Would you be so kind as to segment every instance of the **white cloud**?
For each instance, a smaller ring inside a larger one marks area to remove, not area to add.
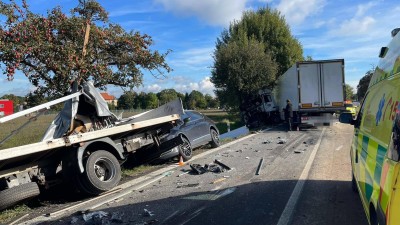
[[[201,81],[197,82],[188,82],[187,77],[186,79],[186,83],[184,82],[180,82],[180,79],[177,80],[179,81],[175,83],[172,88],[173,88],[177,91],[183,93],[190,93],[194,90],[198,91],[204,94],[209,94],[213,96],[215,96],[214,92],[213,91],[215,88],[209,77],[204,77]]]
[[[237,20],[241,18],[242,12],[246,7],[246,0],[204,0],[200,1],[196,0],[154,0],[155,2],[163,5],[166,10],[171,11],[177,15],[186,16],[197,16],[202,20],[212,25],[228,26],[230,22],[231,22],[235,19]]]
[[[378,4],[378,2],[369,2],[365,4],[361,4],[357,6],[357,11],[355,17],[359,17],[364,16],[367,11],[374,6]]]
[[[145,88],[145,92],[152,92],[156,93],[162,90],[162,87],[161,86],[157,84],[152,84],[154,85],[149,85]]]
[[[281,0],[277,7],[278,10],[285,15],[285,18],[288,23],[292,25],[300,24],[309,16],[318,12],[323,8],[325,4],[325,0]]]
[[[340,26],[340,27],[331,31],[330,33],[337,36],[354,36],[361,35],[369,33],[376,22],[374,18],[370,16],[365,16],[367,17],[359,18],[353,18],[349,20],[344,21]]]

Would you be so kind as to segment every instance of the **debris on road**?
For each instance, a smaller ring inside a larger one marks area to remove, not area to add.
[[[281,139],[279,136],[278,139],[277,144],[284,144],[288,141],[285,139]]]
[[[108,213],[103,211],[95,211],[97,212],[86,213],[88,214],[83,214],[83,218],[87,225],[88,224],[103,224],[103,219],[108,216]]]
[[[267,141],[262,142],[262,144],[267,144],[274,143],[270,140],[265,140]]]
[[[255,175],[259,175],[260,173],[261,168],[263,164],[263,160],[265,159],[261,158],[259,164]]]
[[[211,184],[215,184],[223,181],[227,179],[224,177],[219,179],[218,179],[212,182],[211,183]]]
[[[199,175],[207,172],[207,171],[204,167],[199,164],[190,164],[190,166],[195,173]]]
[[[200,185],[200,183],[192,183],[194,184],[189,184],[185,185],[177,186],[177,188],[183,188],[196,187]]]
[[[214,163],[215,163],[219,165],[225,169],[229,171],[230,169],[231,171],[231,168],[225,164],[220,161],[216,159],[215,158]]]
[[[245,159],[250,159],[250,157],[245,157]]]
[[[186,171],[176,176],[179,177],[180,177],[184,175],[189,173],[191,170],[187,170],[189,171]]]
[[[305,151],[295,150],[294,153],[303,153]]]
[[[72,217],[71,222],[70,220],[70,224],[76,224],[78,222],[79,218],[75,217]]]
[[[146,209],[144,209],[144,211],[143,216],[147,217],[151,217],[154,216],[153,212],[150,211]]]

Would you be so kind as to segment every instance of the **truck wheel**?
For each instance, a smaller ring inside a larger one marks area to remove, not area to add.
[[[25,200],[38,196],[40,193],[39,187],[38,187],[37,183],[33,182],[29,182],[29,183],[22,184],[12,188],[3,190],[4,191],[0,191],[0,210],[2,210],[14,205],[24,200]]]
[[[114,155],[107,151],[103,150],[99,150],[92,153],[87,157],[85,165],[85,170],[81,178],[81,187],[82,191],[91,194],[97,195],[103,192],[110,190],[116,186],[117,186],[121,178],[121,170],[120,165],[118,161]]]
[[[182,156],[183,160],[186,161],[190,160],[192,157],[192,149],[190,143],[188,139],[184,137],[182,137],[183,142],[182,144],[178,146],[179,156]]]
[[[212,139],[210,143],[212,148],[215,148],[219,146],[220,144],[220,140],[219,135],[217,131],[215,129],[211,128],[210,131],[211,137]]]

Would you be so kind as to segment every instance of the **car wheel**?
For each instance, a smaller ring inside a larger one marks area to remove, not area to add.
[[[107,151],[103,150],[98,150],[89,155],[86,161],[85,166],[85,171],[82,175],[81,180],[81,184],[79,185],[83,191],[89,194],[97,195],[103,192],[110,190],[116,186],[117,186],[121,178],[121,170],[120,165],[118,161],[114,155]]]
[[[186,161],[190,160],[192,157],[192,149],[190,143],[188,139],[184,137],[182,137],[183,142],[182,144],[178,146],[179,152],[179,156],[182,156],[183,160]]]
[[[220,138],[218,133],[215,129],[211,128],[210,130],[211,138],[212,139],[210,143],[212,148],[216,148],[216,147],[220,146]]]

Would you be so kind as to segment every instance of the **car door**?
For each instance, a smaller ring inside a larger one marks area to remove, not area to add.
[[[200,119],[196,120],[198,121],[196,125],[196,136],[198,136],[198,144],[201,145],[207,144],[211,139],[209,124],[204,115],[198,112],[193,112],[194,115]]]

